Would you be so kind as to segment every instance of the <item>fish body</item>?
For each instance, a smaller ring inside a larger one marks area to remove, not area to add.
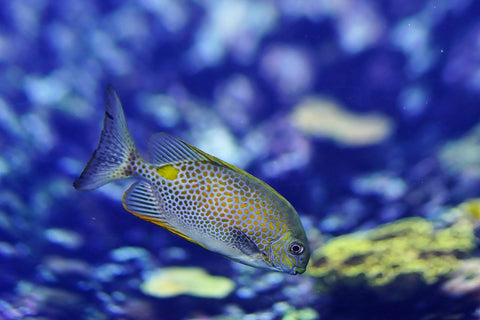
[[[81,175],[74,183],[75,189],[88,190],[97,188],[111,181],[129,177],[139,178],[123,195],[123,206],[129,212],[143,219],[154,223],[180,236],[205,248],[238,262],[255,267],[295,274],[304,272],[310,256],[307,239],[298,215],[290,203],[269,186],[257,178],[166,133],[158,133],[151,136],[148,142],[149,162],[145,161],[139,154],[127,127],[120,100],[113,88],[109,87],[107,91],[107,99],[104,126],[98,147]]]

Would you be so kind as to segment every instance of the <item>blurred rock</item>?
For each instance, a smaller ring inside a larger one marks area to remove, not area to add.
[[[364,195],[375,195],[379,196],[383,198],[387,201],[393,201],[398,199],[405,195],[407,188],[405,181],[399,177],[394,177],[393,174],[378,172],[368,175],[355,177],[352,182],[352,187],[353,191],[357,194]]]
[[[187,55],[187,60],[194,71],[208,67],[217,65],[223,61],[228,54],[232,55],[235,59],[241,63],[249,63],[255,55],[259,43],[262,39],[275,25],[277,21],[277,13],[272,4],[264,2],[258,3],[242,0],[227,1],[223,0],[214,2],[206,1],[202,3],[206,10],[207,16],[203,24],[196,31],[193,44]]]
[[[442,291],[451,296],[458,298],[463,297],[468,297],[480,301],[480,258],[473,258],[462,261],[459,265],[457,269],[449,276],[447,281],[442,284]]]
[[[84,241],[83,237],[78,233],[71,230],[62,229],[56,228],[50,228],[45,231],[45,235],[46,239],[52,243],[56,244],[68,249],[72,250],[79,249],[83,245]]]
[[[92,267],[86,262],[78,259],[74,259],[57,256],[47,256],[44,260],[42,266],[51,272],[55,274],[64,275],[76,275],[81,276],[85,278],[90,278],[92,271]]]
[[[438,154],[438,157],[443,168],[447,172],[453,175],[460,175],[472,179],[476,179],[480,178],[480,125],[477,125],[461,138],[447,142],[441,149]]]
[[[307,92],[313,86],[314,70],[313,62],[308,53],[304,50],[286,45],[273,45],[268,48],[261,59],[261,70],[264,76],[271,84],[275,89],[277,94],[283,97],[288,101],[296,100]]]

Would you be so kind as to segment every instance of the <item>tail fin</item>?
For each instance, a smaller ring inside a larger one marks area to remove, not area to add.
[[[109,84],[106,94],[106,106],[103,131],[102,130],[99,144],[79,178],[74,181],[73,185],[76,189],[83,190],[88,190],[95,189],[111,181],[128,177],[125,169],[132,154],[137,155],[136,148],[127,126],[119,97],[113,87]]]

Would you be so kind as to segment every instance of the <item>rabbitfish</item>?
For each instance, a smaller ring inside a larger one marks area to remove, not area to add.
[[[148,141],[149,161],[147,162],[139,155],[127,126],[119,97],[110,85],[107,91],[107,98],[104,125],[98,146],[79,178],[74,183],[74,188],[82,190],[89,190],[97,188],[111,181],[131,177],[139,179],[123,195],[123,206],[128,212],[158,225],[192,242],[235,261],[255,267],[295,274],[304,272],[310,256],[310,252],[304,229],[296,212],[289,202],[268,185],[242,170],[202,151],[169,134],[159,133],[152,135]]]

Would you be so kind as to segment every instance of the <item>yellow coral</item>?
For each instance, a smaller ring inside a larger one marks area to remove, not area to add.
[[[141,288],[142,292],[146,294],[162,298],[171,297],[183,294],[209,298],[222,298],[231,293],[235,286],[234,282],[228,278],[210,275],[200,268],[175,267],[160,269],[148,275],[146,280],[142,283]]]
[[[329,138],[343,145],[354,146],[361,146],[379,143],[390,136],[393,130],[393,122],[388,118],[384,116],[376,114],[366,114],[362,115],[351,112],[336,102],[330,99],[321,97],[312,97],[306,99],[296,106],[290,117],[292,122],[299,130],[308,135]]]
[[[436,230],[431,222],[421,218],[409,218],[381,226],[369,232],[356,233],[335,238],[312,254],[311,262],[307,270],[308,274],[319,278],[321,290],[328,290],[347,287],[353,288],[358,287],[369,288],[375,292],[379,292],[404,296],[412,292],[420,286],[434,283],[447,274],[455,270],[460,258],[466,256],[475,246],[475,238],[473,232],[473,225],[465,220],[460,220],[446,229]],[[394,286],[395,290],[388,290]]]

